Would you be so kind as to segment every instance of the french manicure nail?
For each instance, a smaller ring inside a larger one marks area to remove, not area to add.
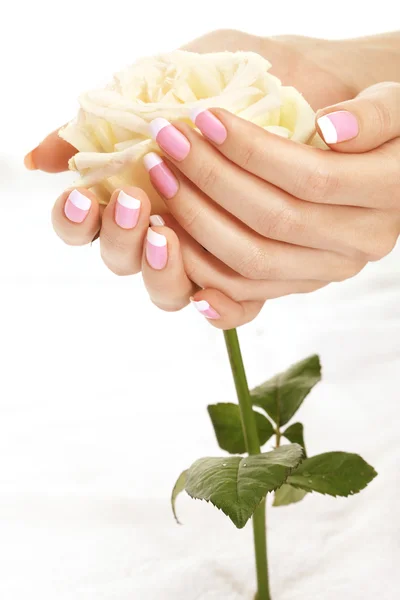
[[[191,120],[200,131],[205,136],[213,142],[217,144],[221,144],[227,139],[227,130],[220,120],[212,113],[208,110],[196,108],[191,111],[190,116]]]
[[[122,229],[133,229],[137,224],[140,212],[141,201],[129,195],[121,190],[118,195],[115,205],[115,221]]]
[[[186,137],[168,121],[163,118],[156,118],[149,124],[151,136],[164,151],[177,161],[182,161],[190,153],[190,143]]]
[[[151,225],[154,226],[164,226],[165,224],[165,222],[163,218],[159,215],[151,215],[149,220]]]
[[[165,198],[170,199],[175,196],[178,191],[179,187],[177,179],[159,155],[153,152],[144,155],[144,165],[149,174],[151,180],[154,186]]]
[[[150,227],[147,232],[146,249],[146,257],[148,262],[151,267],[157,270],[162,270],[166,266],[168,258],[167,244],[167,240],[165,236],[155,231]]]
[[[219,314],[216,310],[212,308],[208,302],[204,300],[196,301],[194,299],[190,299],[191,302],[194,307],[204,316],[209,319],[217,319],[221,318]]]
[[[324,139],[327,144],[333,144],[350,140],[356,137],[359,132],[359,128],[357,118],[351,113],[347,111],[336,111],[325,115],[317,119],[317,123]]]
[[[73,190],[69,195],[66,201],[64,208],[64,212],[66,216],[71,222],[78,223],[82,223],[85,219],[90,209],[91,205],[91,200],[86,196],[77,190]]]

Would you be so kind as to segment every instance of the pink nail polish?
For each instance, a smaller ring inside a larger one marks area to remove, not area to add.
[[[147,232],[146,249],[146,257],[148,262],[151,267],[157,270],[162,270],[166,265],[168,260],[167,241],[165,236],[155,231],[150,227]]]
[[[191,119],[195,125],[201,132],[205,136],[214,143],[221,144],[227,139],[227,130],[220,120],[212,113],[208,110],[200,109],[193,109],[190,115]]]
[[[78,224],[83,222],[89,212],[91,205],[91,200],[86,196],[77,190],[73,190],[69,195],[66,201],[64,208],[64,212],[66,216],[70,221]]]
[[[137,224],[140,212],[141,201],[127,194],[121,190],[118,195],[115,205],[115,221],[122,229],[133,229]]]
[[[158,154],[152,152],[144,156],[144,164],[146,169],[149,173],[150,178],[155,188],[164,196],[168,199],[170,199],[175,196],[179,188],[178,181],[172,172]]]
[[[178,161],[182,161],[189,154],[191,146],[187,138],[177,129],[165,119],[161,118],[157,118],[150,122],[150,130],[151,136],[164,151],[174,159]]]
[[[333,144],[350,140],[356,137],[359,132],[359,128],[357,118],[351,113],[347,111],[336,111],[323,116],[317,119],[317,123],[324,139],[327,144]]]
[[[204,316],[209,319],[218,319],[222,317],[212,308],[208,302],[204,300],[196,301],[192,299],[191,298],[191,302],[194,307]]]

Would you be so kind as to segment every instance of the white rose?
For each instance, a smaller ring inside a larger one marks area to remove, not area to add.
[[[161,199],[150,184],[141,159],[148,151],[157,151],[158,147],[150,137],[149,122],[158,117],[170,120],[180,119],[190,124],[189,114],[193,108],[221,107],[274,133],[299,142],[321,145],[315,133],[314,111],[295,88],[282,85],[279,79],[269,73],[270,63],[259,55],[250,52],[199,54],[182,51],[176,51],[155,57],[142,59],[114,76],[113,82],[103,89],[86,92],[79,99],[81,108],[75,120],[60,131],[60,136],[80,151],[70,161],[70,168],[79,172],[81,176],[76,185],[94,188],[103,203],[107,203],[111,192],[116,188],[127,184],[141,187],[150,195],[154,211],[160,206]]]

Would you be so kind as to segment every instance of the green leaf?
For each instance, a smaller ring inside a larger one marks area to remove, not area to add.
[[[275,490],[285,482],[292,469],[298,465],[303,455],[303,450],[298,444],[283,446],[270,452],[246,457],[206,458],[199,459],[189,468],[185,487],[186,491],[192,498],[204,500],[210,502],[225,513],[238,528],[242,528],[246,523],[267,493]]]
[[[171,503],[172,509],[175,519],[178,524],[181,524],[177,516],[176,509],[176,501],[177,497],[185,488],[187,476],[188,471],[186,470],[181,473],[176,482],[173,489],[171,497]]]
[[[273,506],[285,506],[291,504],[296,503],[302,500],[307,494],[307,492],[301,489],[298,489],[292,486],[284,483],[281,487],[276,490],[274,498]]]
[[[301,423],[297,422],[288,427],[282,434],[286,439],[292,443],[296,443],[303,447],[305,457],[307,456],[305,447],[304,436],[304,428]]]
[[[314,491],[323,494],[328,494],[334,496],[345,496],[352,495],[359,492],[367,486],[377,475],[376,471],[358,455],[342,452],[329,452],[305,459],[297,469],[291,473],[286,482],[305,491]]]
[[[277,375],[268,381],[257,387],[251,391],[253,404],[264,409],[271,418],[279,427],[285,425],[293,416],[299,408],[305,398],[311,390],[321,379],[321,367],[318,355],[314,355],[292,366],[286,371]]]
[[[219,446],[224,450],[232,454],[241,454],[246,452],[246,449],[241,420],[239,405],[231,403],[220,403],[215,405],[209,405],[208,410],[215,432]],[[254,411],[259,437],[260,445],[264,445],[271,437],[274,433],[274,428],[268,419],[263,415]]]

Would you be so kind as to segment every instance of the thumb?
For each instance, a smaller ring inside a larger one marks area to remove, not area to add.
[[[354,153],[365,152],[376,148],[388,141],[400,135],[400,84],[389,82],[375,85],[366,89],[353,99],[318,111],[316,119],[318,129],[324,141],[336,151]]]

